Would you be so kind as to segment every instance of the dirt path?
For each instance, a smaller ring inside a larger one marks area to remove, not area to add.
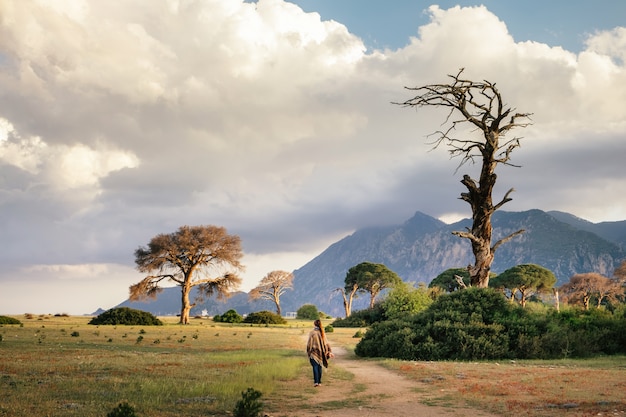
[[[372,417],[378,416],[411,417],[467,416],[496,417],[488,413],[473,409],[459,407],[451,402],[451,406],[429,406],[421,402],[433,396],[429,392],[434,388],[427,384],[410,380],[371,361],[356,359],[339,346],[334,348],[335,357],[324,374],[322,387],[313,388],[312,375],[307,375],[288,385],[292,386],[287,391],[293,394],[295,385],[302,388],[300,393],[287,398],[273,399],[272,408],[277,411],[267,414],[273,417]]]

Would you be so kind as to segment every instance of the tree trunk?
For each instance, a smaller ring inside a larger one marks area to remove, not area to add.
[[[187,285],[181,286],[182,299],[181,306],[182,304],[180,319],[179,324],[189,324],[189,316],[190,310],[192,306],[189,300],[189,295],[191,287]]]
[[[354,296],[358,289],[358,284],[355,283],[351,291],[347,297],[345,289],[341,289],[341,290],[346,317],[350,317],[351,313],[352,304]]]
[[[553,287],[553,292],[555,300],[555,307],[557,312],[560,312],[560,302],[559,293],[558,289],[554,288]]]
[[[276,308],[277,315],[282,316],[282,312],[279,300],[277,299],[275,300]]]
[[[345,291],[342,291],[343,302],[345,313],[346,318],[350,316],[351,314],[351,298],[349,302],[348,299],[346,296]]]
[[[371,294],[369,306],[369,309],[372,310],[374,309],[375,299],[378,293],[376,293],[372,292]]]

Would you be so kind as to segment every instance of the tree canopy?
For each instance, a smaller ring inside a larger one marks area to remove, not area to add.
[[[276,308],[276,312],[279,316],[282,313],[280,303],[280,298],[287,289],[293,289],[293,273],[279,270],[274,270],[276,271],[269,272],[260,282],[258,286],[252,289],[249,293],[249,299],[263,299],[272,301]]]
[[[240,261],[243,255],[240,238],[235,235],[229,235],[224,227],[210,226],[182,226],[176,232],[168,234],[160,234],[152,238],[146,247],[139,247],[135,252],[135,262],[139,271],[145,273],[156,272],[130,287],[130,300],[138,300],[148,297],[155,297],[162,289],[161,285],[163,281],[172,282],[181,287],[181,309],[180,324],[189,323],[189,311],[196,304],[191,304],[189,297],[192,287],[198,287],[200,296],[210,296],[217,293],[218,298],[226,296],[241,283],[241,279],[236,274],[244,268]]]
[[[349,269],[345,279],[345,289],[347,293],[353,291],[355,285],[358,287],[357,292],[366,292],[370,294],[370,300],[369,307],[371,310],[374,306],[375,300],[382,290],[392,287],[402,282],[401,278],[397,274],[386,267],[385,265],[368,262],[363,262]]]
[[[600,306],[604,300],[612,301],[616,301],[624,295],[624,288],[622,284],[619,280],[606,277],[598,273],[584,273],[578,274],[571,277],[569,282],[559,288],[568,303],[575,304],[581,304],[585,310],[588,310],[592,301],[595,301],[596,308]]]
[[[512,298],[517,299],[523,308],[529,297],[539,292],[547,292],[553,287],[557,280],[553,272],[541,266],[534,264],[521,264],[508,269],[494,278],[490,284],[495,288],[505,288],[509,290]]]
[[[429,285],[429,288],[439,287],[447,292],[453,292],[469,286],[470,282],[469,272],[467,268],[449,268],[440,274],[431,281]],[[460,276],[460,280],[456,278]]]
[[[448,145],[451,157],[462,157],[459,167],[469,162],[481,161],[481,169],[478,181],[465,174],[460,182],[467,188],[467,192],[461,193],[461,199],[470,205],[472,212],[472,228],[465,231],[457,231],[452,233],[470,241],[475,260],[475,264],[469,266],[470,282],[473,287],[487,287],[490,279],[490,271],[496,249],[503,243],[524,231],[518,230],[492,244],[492,228],[491,217],[495,211],[511,200],[509,196],[514,189],[510,189],[498,203],[493,203],[492,195],[496,180],[495,170],[498,164],[514,166],[510,161],[512,151],[520,146],[518,137],[504,138],[511,129],[528,126],[530,113],[519,113],[505,103],[495,83],[488,81],[474,81],[462,78],[463,68],[455,75],[449,75],[451,82],[447,84],[432,84],[420,87],[406,89],[418,93],[415,97],[398,104],[408,107],[443,107],[449,111],[443,129],[434,133],[436,139],[432,142],[435,148],[443,144]],[[452,135],[466,125],[482,134],[482,138],[458,138]]]

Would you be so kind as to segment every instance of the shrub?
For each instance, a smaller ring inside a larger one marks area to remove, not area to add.
[[[508,353],[508,339],[505,326],[497,322],[498,317],[506,316],[512,307],[502,294],[490,289],[469,288],[465,290],[441,296],[424,311],[408,318],[382,322],[373,325],[356,347],[355,354],[362,356],[381,356],[409,360],[413,359],[430,360],[459,359],[464,360],[489,359],[506,357]]]
[[[259,400],[263,393],[252,388],[248,388],[247,391],[241,393],[242,399],[237,402],[233,413],[235,417],[258,417],[262,415],[263,404]]]
[[[380,304],[375,304],[374,308],[372,309],[359,310],[355,312],[350,316],[342,319],[337,319],[332,323],[333,327],[367,327],[373,324],[384,320],[384,310]]]
[[[256,324],[286,324],[287,322],[284,318],[277,314],[269,311],[263,310],[265,311],[256,312],[248,314],[246,318],[242,321],[245,323]]]
[[[583,357],[604,354],[626,354],[626,322],[620,314],[616,315],[601,309],[585,311],[578,309],[564,309],[560,312],[543,308],[523,308],[506,300],[502,294],[490,289],[469,288],[464,290],[440,296],[430,307],[418,314],[401,319],[385,321],[373,324],[354,350],[358,356],[374,356],[413,360],[478,360],[501,359],[549,359],[569,357]]]
[[[9,324],[18,324],[16,325],[22,324],[19,320],[12,317],[4,316],[0,316],[0,325]]]
[[[394,287],[388,294],[386,298],[382,301],[381,306],[387,319],[400,319],[409,315],[425,310],[428,306],[432,304],[433,300],[429,291],[423,284],[416,288],[404,282]]]
[[[106,311],[90,320],[88,324],[99,325],[163,325],[162,321],[161,321],[150,313],[144,311],[132,309],[125,307],[120,307]]]
[[[136,416],[134,408],[127,403],[125,402],[126,403],[121,403],[115,408],[110,412],[107,415],[107,417],[138,417]]]
[[[240,323],[243,321],[243,317],[239,314],[238,314],[236,310],[232,309],[231,309],[227,311],[222,315],[216,315],[212,318],[215,322],[234,323]]]
[[[415,357],[413,353],[414,347],[413,342],[414,338],[410,323],[400,320],[392,320],[373,324],[356,346],[354,351],[358,356],[371,357],[386,357],[411,360]]]
[[[305,304],[298,309],[296,315],[296,319],[309,320],[315,320],[320,319],[320,314],[316,306],[311,304]]]
[[[327,325],[324,329],[326,333],[330,333],[334,332],[334,330],[333,326],[329,324],[330,325]]]

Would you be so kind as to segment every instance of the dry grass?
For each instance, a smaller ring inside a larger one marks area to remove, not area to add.
[[[472,406],[503,416],[531,416],[535,417],[560,415],[575,416],[610,415],[626,415],[626,357],[606,357],[586,360],[538,361],[512,361],[504,363],[488,362],[419,362],[385,361],[385,365],[401,372],[412,379],[419,382],[427,396],[426,402],[435,405],[442,405],[460,401]]]
[[[229,415],[242,392],[250,386],[261,391],[273,413],[306,406],[306,401],[317,392],[310,386],[310,366],[304,354],[304,339],[311,327],[310,321],[291,321],[285,326],[260,326],[217,324],[211,321],[196,319],[188,326],[179,326],[174,318],[166,319],[166,326],[87,326],[89,318],[38,316],[29,319],[19,317],[24,326],[0,325],[0,417],[55,416],[103,417],[123,400],[135,406],[138,415],[154,417]],[[626,414],[626,357],[612,357],[588,360],[534,361],[493,363],[379,361],[415,380],[425,403],[453,408],[465,404],[500,415],[551,416],[555,415],[580,416]],[[356,406],[350,400],[350,393],[359,392],[359,381],[352,381],[350,373],[335,368],[328,376],[331,383],[354,386],[346,392],[346,402],[327,405],[332,408]],[[337,329],[328,335],[331,343],[353,349],[359,339],[352,337],[358,329]]]
[[[302,348],[302,336],[308,323],[293,322],[287,326],[273,327],[219,324],[206,320],[194,320],[190,326],[179,326],[174,319],[168,319],[165,326],[95,326],[86,324],[90,318],[41,316],[28,319],[20,317],[24,326],[7,325],[0,327],[2,358],[0,362],[0,416],[22,417],[41,416],[62,416],[103,417],[118,404],[126,401],[135,407],[138,415],[156,417],[214,415],[227,415],[248,386],[270,395],[276,387],[276,380],[295,379],[307,364]]]

